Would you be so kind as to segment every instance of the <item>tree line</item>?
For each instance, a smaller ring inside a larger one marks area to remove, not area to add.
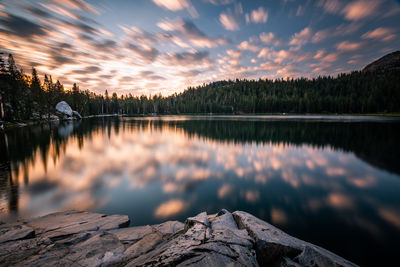
[[[361,113],[400,112],[400,71],[396,70],[379,73],[355,71],[350,73],[341,74],[336,77],[326,76],[309,79],[305,78],[287,79],[231,80],[214,82],[195,87],[189,87],[184,92],[165,97],[160,95],[148,96],[134,96],[130,94],[118,96],[115,92],[110,95],[107,90],[102,94],[97,94],[88,90],[81,90],[76,83],[69,91],[58,81],[53,81],[52,76],[45,75],[42,82],[35,68],[32,68],[31,75],[25,74],[22,69],[18,69],[12,54],[8,55],[7,61],[0,53],[0,119],[8,121],[22,121],[36,119],[51,119],[52,114],[56,113],[55,106],[59,101],[64,100],[75,110],[85,116],[107,114],[125,114],[129,115],[152,114],[206,114],[210,113],[227,114],[264,113]]]

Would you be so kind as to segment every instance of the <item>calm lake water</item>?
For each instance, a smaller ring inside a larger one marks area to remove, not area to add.
[[[88,119],[66,123],[14,129],[0,134],[0,220],[12,220],[18,217],[42,215],[54,211],[76,209],[112,214],[128,214],[133,225],[155,224],[168,220],[183,220],[202,211],[214,213],[222,209],[247,211],[271,223],[292,235],[326,248],[361,265],[394,265],[398,263],[400,229],[400,119],[369,117],[240,116],[200,117],[172,116],[168,117],[134,118],[109,117]]]

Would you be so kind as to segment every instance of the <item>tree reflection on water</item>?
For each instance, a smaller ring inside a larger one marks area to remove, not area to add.
[[[371,263],[374,259],[363,260],[362,254],[378,250],[381,256],[390,252],[393,237],[400,237],[400,197],[397,192],[400,188],[400,143],[397,139],[400,123],[396,122],[364,121],[354,122],[295,120],[270,120],[193,117],[131,118],[110,117],[87,119],[80,122],[66,122],[59,125],[44,125],[11,130],[1,134],[0,208],[2,217],[10,220],[14,216],[38,215],[62,209],[82,209],[102,212],[128,214],[136,225],[157,223],[169,219],[181,220],[203,210],[212,213],[222,208],[247,211],[280,227],[292,234],[328,248],[359,263]],[[344,245],[342,238],[349,240]],[[354,251],[353,247],[359,247],[359,251]]]

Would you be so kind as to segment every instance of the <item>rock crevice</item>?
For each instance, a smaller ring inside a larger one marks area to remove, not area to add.
[[[132,227],[128,227],[130,223],[128,216],[116,215],[108,216],[101,214],[75,211],[54,213],[42,217],[20,221],[12,224],[0,224],[0,266],[52,266],[77,264],[84,266],[228,266],[357,266],[352,263],[322,248],[290,236],[277,228],[245,212],[239,211],[231,213],[226,210],[221,210],[218,214],[209,215],[205,212],[189,218],[183,223],[176,221],[169,221],[161,224]]]

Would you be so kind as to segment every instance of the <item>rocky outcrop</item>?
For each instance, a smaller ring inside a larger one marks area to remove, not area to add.
[[[61,113],[70,117],[72,117],[72,108],[64,101],[60,101],[62,102],[57,103],[56,107],[55,107],[57,111]]]
[[[67,102],[63,101],[57,103],[56,108],[55,106],[57,112],[58,112],[63,115],[62,119],[68,119],[75,118],[82,119],[82,117],[77,111],[73,111],[71,107],[69,106]]]
[[[223,210],[217,214],[209,215],[204,212],[189,218],[183,223],[176,221],[170,221],[157,225],[150,225],[135,227],[129,227],[129,220],[127,216],[115,215],[109,216],[101,214],[75,211],[55,213],[38,218],[25,220],[10,224],[0,224],[0,266],[53,266],[66,265],[95,266],[246,266],[357,266],[352,263],[322,248],[290,236],[271,225],[247,213],[239,211],[233,213]]]
[[[82,116],[80,115],[81,114],[76,111],[72,111],[73,118],[74,117],[75,117],[79,119],[82,119]]]

